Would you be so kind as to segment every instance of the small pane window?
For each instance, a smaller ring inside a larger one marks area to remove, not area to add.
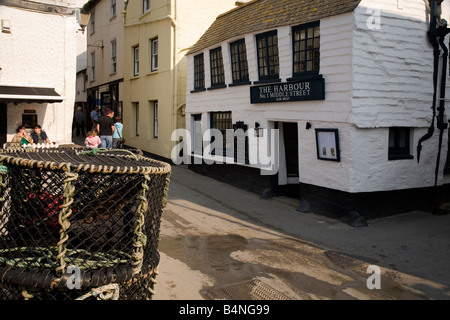
[[[33,113],[33,114],[28,113],[24,113],[23,115],[22,113],[22,124],[27,128],[34,128],[38,123],[37,118],[37,114]],[[26,109],[25,111],[27,111]]]
[[[150,0],[143,0],[143,13],[148,12],[146,11],[150,10]]]
[[[194,90],[201,90],[205,89],[205,84],[204,63],[204,58],[203,53],[194,57]]]
[[[134,67],[133,74],[135,76],[139,75],[139,46],[137,46],[133,48],[134,63]]]
[[[319,22],[318,22],[308,24],[299,26],[293,28],[293,56],[294,60],[293,65],[293,77],[311,74],[318,74],[320,66],[320,31]]]
[[[248,64],[247,62],[246,47],[245,40],[244,39],[236,41],[230,44],[231,57],[232,69],[232,73],[233,83],[235,84],[239,83],[248,82],[249,80]]]
[[[95,12],[92,12],[90,15],[89,20],[90,30],[90,34],[96,33],[95,32]]]
[[[227,141],[227,137],[226,132],[227,129],[233,129],[232,122],[232,112],[211,112],[211,128],[220,130],[222,135],[223,143],[223,147],[221,150],[220,146],[216,146],[217,150],[216,150],[215,154],[220,155],[225,155],[227,149],[232,150],[233,141]]]
[[[210,51],[211,76],[211,85],[212,87],[224,85],[225,83],[224,70],[222,54],[222,50],[221,47],[220,47]]]
[[[112,18],[116,16],[117,12],[116,0],[111,0],[110,14],[110,18]]]
[[[116,58],[117,50],[117,45],[116,40],[112,40],[111,43],[111,64],[110,73],[113,74],[117,72],[117,56]]]
[[[153,124],[154,122],[153,131],[153,136],[154,138],[158,138],[158,101],[154,101],[153,106]]]
[[[279,65],[278,46],[277,31],[273,31],[262,34],[256,36],[258,59],[258,66],[259,80],[279,79]]]
[[[404,159],[413,159],[410,150],[410,128],[402,127],[394,127],[389,129],[389,147],[388,158],[389,160]]]
[[[153,39],[151,42],[151,71],[157,71],[158,69],[158,39]]]
[[[90,81],[94,81],[95,79],[95,52],[91,52],[91,58],[90,75]]]

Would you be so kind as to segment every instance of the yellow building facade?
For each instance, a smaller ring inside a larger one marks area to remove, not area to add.
[[[177,142],[171,140],[172,132],[178,128],[185,128],[185,120],[184,116],[186,91],[187,62],[185,55],[189,49],[209,27],[218,15],[232,9],[243,2],[233,0],[137,0],[128,2],[123,11],[124,35],[124,62],[123,117],[124,128],[123,133],[129,146],[169,159],[173,148]]]

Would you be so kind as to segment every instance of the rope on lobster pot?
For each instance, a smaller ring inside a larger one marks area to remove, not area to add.
[[[4,202],[5,200],[3,196],[3,191],[4,191],[6,187],[6,183],[3,180],[3,176],[7,174],[8,172],[8,167],[4,166],[5,165],[0,165],[0,203]],[[4,206],[0,206],[0,218],[3,216],[3,212],[1,209]]]
[[[134,160],[139,160],[139,157],[134,153],[126,149],[115,149],[97,148],[93,148],[93,149],[86,151],[76,151],[74,152],[78,155],[96,155],[100,153],[107,152],[124,152],[128,153],[134,157],[136,159]]]
[[[64,181],[64,196],[63,194],[64,201],[62,205],[62,210],[60,211],[58,219],[61,226],[60,233],[60,239],[57,244],[58,248],[58,255],[56,256],[56,260],[59,261],[59,267],[56,268],[56,270],[61,277],[65,272],[66,261],[65,263],[64,258],[67,251],[66,248],[66,243],[69,237],[66,232],[69,228],[71,224],[69,218],[72,212],[71,209],[71,204],[74,202],[73,197],[75,193],[75,188],[72,184],[72,181],[77,180],[79,174],[70,172],[70,167],[71,166],[67,165],[66,173],[67,177]]]
[[[92,290],[76,299],[77,300],[84,300],[88,298],[93,296],[94,297],[98,300],[118,300],[119,298],[120,288],[118,284],[109,284],[96,288],[92,289]]]

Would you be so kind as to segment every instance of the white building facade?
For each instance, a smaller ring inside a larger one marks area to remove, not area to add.
[[[23,124],[27,127],[27,131],[31,132],[36,124],[41,125],[51,140],[60,144],[71,143],[72,139],[71,134],[75,96],[76,50],[76,34],[79,28],[76,17],[76,1],[25,1],[7,0],[0,3],[0,17],[2,28],[0,35],[0,120],[0,136],[2,144],[12,139],[18,126]]]
[[[433,6],[421,0],[403,1],[313,1],[309,2],[258,0],[221,15],[188,54],[186,118],[193,159],[210,160],[211,129],[221,130],[241,128],[248,132],[245,152],[248,156],[243,166],[264,167],[256,155],[279,151],[279,159],[272,177],[272,191],[290,185],[299,187],[300,211],[312,211],[333,216],[344,216],[349,212],[369,218],[415,209],[429,209],[436,200],[436,188],[450,182],[446,169],[448,134],[446,117],[441,131],[436,126],[437,120],[432,111],[434,92],[433,79],[434,65],[433,46],[426,33],[430,30],[430,12]],[[435,5],[442,18],[450,17],[449,4]],[[439,86],[441,82],[443,51],[440,47]],[[230,139],[224,138],[223,149],[233,149]],[[235,21],[246,21],[242,27],[233,27]],[[431,136],[423,139],[432,126],[435,130]],[[271,136],[272,129],[278,129],[278,136]],[[438,87],[436,105],[440,103]]]

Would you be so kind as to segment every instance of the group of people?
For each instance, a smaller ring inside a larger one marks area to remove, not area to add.
[[[86,148],[91,149],[97,148],[116,149],[120,149],[122,146],[122,133],[123,125],[119,116],[114,117],[114,113],[111,109],[107,109],[104,116],[100,117],[97,105],[96,107],[91,113],[92,124],[92,129],[88,132],[85,140],[85,144]]]
[[[20,143],[20,145],[46,144],[51,144],[50,140],[44,130],[42,130],[41,126],[37,124],[34,128],[34,131],[30,134],[26,131],[26,127],[24,125],[20,125],[17,129],[15,134],[11,142],[16,143]]]
[[[74,120],[76,128],[76,135],[79,136],[81,134],[86,137],[84,143],[87,149],[101,148],[112,149],[121,149],[123,144],[122,133],[123,125],[119,116],[114,117],[114,111],[107,109],[104,116],[100,116],[99,108],[97,105],[91,113],[92,127],[85,136],[84,115],[80,106],[78,107],[75,114]],[[20,125],[17,129],[15,134],[11,142],[16,143],[20,143],[21,146],[25,145],[44,144],[50,144],[51,142],[46,133],[41,127],[40,125],[36,125],[33,132],[30,135],[26,130],[26,125]]]

